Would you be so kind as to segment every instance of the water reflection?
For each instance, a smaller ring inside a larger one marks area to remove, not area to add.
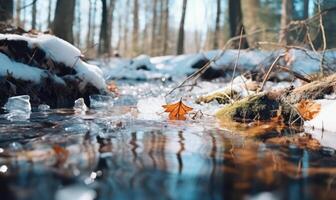
[[[330,149],[322,148],[313,148],[315,143],[312,138],[295,138],[296,134],[290,133],[286,140],[273,133],[264,138],[260,134],[250,139],[203,123],[215,124],[209,121],[202,123],[184,122],[179,123],[107,118],[101,119],[97,118],[91,113],[92,117],[87,117],[81,120],[74,119],[71,113],[57,111],[49,113],[47,118],[33,117],[38,115],[33,112],[30,124],[25,124],[26,129],[22,129],[22,124],[13,125],[7,129],[3,124],[0,128],[3,131],[0,142],[0,186],[1,199],[53,199],[58,190],[72,185],[89,187],[97,192],[97,199],[236,199],[271,198],[276,197],[280,199],[308,199],[333,198],[336,194],[336,158]],[[84,124],[90,128],[86,132],[80,131],[68,132],[64,129],[74,122]],[[8,133],[15,134],[12,140],[4,138]],[[27,133],[31,137],[15,136],[19,134]],[[15,151],[9,147],[16,147]],[[49,121],[54,123],[45,123]]]

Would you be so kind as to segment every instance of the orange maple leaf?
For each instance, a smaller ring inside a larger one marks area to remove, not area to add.
[[[179,102],[172,104],[163,105],[162,107],[166,109],[165,110],[164,112],[169,112],[169,119],[172,120],[186,120],[185,114],[186,114],[190,111],[194,109],[192,108],[187,106],[182,102],[182,98]]]
[[[301,100],[296,106],[298,111],[304,120],[310,120],[314,118],[320,112],[321,106],[320,104],[310,100]]]

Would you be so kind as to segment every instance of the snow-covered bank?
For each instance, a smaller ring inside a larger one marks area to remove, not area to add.
[[[157,79],[169,76],[173,78],[180,78],[191,74],[204,65],[208,61],[212,59],[221,53],[219,50],[214,50],[206,52],[191,54],[187,54],[176,56],[149,57],[144,55],[131,59],[114,58],[108,61],[97,61],[103,70],[105,77],[112,79]],[[306,51],[297,49],[291,49],[287,51],[283,50],[268,51],[258,50],[241,50],[237,68],[239,72],[264,73],[276,58],[278,56],[282,54],[286,55],[284,58],[280,59],[280,64],[289,68],[294,71],[303,75],[312,74],[319,72],[320,66],[321,52]],[[234,50],[230,49],[223,52],[222,56],[215,62],[207,72],[208,74],[204,76],[207,79],[229,76],[231,75],[238,55],[238,50]],[[331,68],[336,59],[336,52],[333,50],[328,50],[325,55],[325,65]],[[289,76],[277,73],[279,79],[285,79]]]
[[[0,104],[3,105],[8,97],[19,95],[29,95],[33,104],[37,104],[46,103],[53,107],[69,107],[73,105],[74,100],[83,97],[88,100],[90,94],[95,94],[104,93],[106,89],[105,81],[102,70],[98,67],[94,65],[86,63],[81,59],[81,51],[69,43],[61,39],[54,36],[45,34],[31,35],[0,34],[0,83],[2,95],[0,100]]]

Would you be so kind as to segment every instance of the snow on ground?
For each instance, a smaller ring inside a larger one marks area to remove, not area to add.
[[[67,66],[73,67],[77,72],[77,76],[86,82],[90,83],[99,89],[104,90],[106,89],[106,86],[101,69],[94,65],[91,65],[86,63],[80,59],[81,54],[80,50],[69,43],[57,37],[51,35],[43,34],[31,36],[26,35],[4,34],[0,34],[0,40],[20,40],[27,41],[29,48],[39,47],[45,52],[47,57],[57,62],[63,63]],[[12,72],[14,77],[19,78],[25,80],[30,80],[35,82],[39,82],[42,74],[45,70],[40,69],[12,61],[4,54],[0,54],[0,75],[6,76],[8,71]]]
[[[198,69],[191,68],[198,60],[206,59],[210,60],[221,53],[219,50],[214,50],[206,52],[173,56],[165,56],[148,58],[148,56],[140,56],[133,59],[122,59],[114,58],[107,62],[100,62],[100,65],[103,70],[105,78],[118,79],[122,78],[131,79],[157,79],[161,76],[169,76],[174,78],[178,77],[180,78],[191,74]],[[320,61],[321,55],[311,51],[304,51],[296,49],[292,49],[287,52],[287,63],[281,63],[290,67],[295,71],[304,75],[318,72],[320,69]],[[284,50],[269,51],[257,50],[241,50],[238,65],[239,69],[252,70],[258,67],[269,67],[278,55],[283,54]],[[233,69],[239,50],[226,50],[222,55],[212,66],[215,69]],[[325,57],[326,62],[329,66],[336,61],[336,52],[331,50],[326,52]],[[145,70],[137,68],[140,66],[145,66],[149,69]],[[286,74],[281,74],[282,76],[286,76]]]
[[[136,80],[159,79],[169,77],[154,66],[151,62],[149,57],[145,55],[141,55],[133,59],[121,59],[113,58],[106,62],[102,61],[98,61],[103,73],[103,75],[106,80],[111,79],[129,79]]]
[[[336,125],[334,115],[335,117],[336,105],[336,100],[327,100],[323,99],[325,100],[316,100],[315,102],[321,105],[321,109],[317,116],[311,120],[305,122],[304,126],[313,129],[317,129],[327,131],[335,132],[336,135]]]
[[[317,116],[311,120],[304,123],[305,132],[306,132],[312,135],[312,137],[316,139],[320,142],[322,146],[330,147],[336,149],[336,127],[335,118],[336,104],[336,100],[329,100],[323,99],[325,100],[316,100],[315,102],[320,104],[321,105],[321,109]]]

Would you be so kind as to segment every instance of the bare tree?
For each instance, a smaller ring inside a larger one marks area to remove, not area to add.
[[[49,0],[48,5],[48,14],[47,18],[48,28],[51,28],[52,23],[51,20],[52,4],[52,0]]]
[[[0,0],[0,22],[3,22],[8,23],[13,20],[13,16],[14,4],[13,0]]]
[[[106,54],[110,55],[111,51],[111,46],[112,28],[113,16],[113,12],[115,5],[115,0],[102,0],[102,18],[100,32],[99,42],[98,53],[101,54]]]
[[[281,15],[281,20],[279,36],[279,43],[284,44],[282,45],[287,45],[288,43],[289,38],[288,34],[288,30],[287,26],[291,20],[292,18],[292,0],[282,0]]]
[[[73,26],[75,7],[75,0],[57,0],[57,2],[55,12],[54,22],[53,27],[53,31],[55,35],[71,43],[73,43],[74,39],[73,38]]]
[[[36,19],[37,9],[36,4],[37,0],[36,0],[32,2],[32,22],[31,27],[32,29],[36,29]]]
[[[177,54],[179,55],[184,53],[184,28],[186,12],[187,4],[187,0],[183,0],[182,13],[180,23],[178,37],[177,50]]]
[[[89,49],[91,46],[91,33],[92,29],[91,31],[92,25],[92,0],[89,0],[89,6],[88,21],[88,29],[86,37],[86,49]]]
[[[75,41],[76,41],[75,43],[79,48],[81,44],[81,6],[80,2],[82,1],[76,1],[76,7],[75,5],[76,13],[76,34]]]
[[[303,19],[307,19],[309,15],[309,0],[303,0]]]
[[[261,15],[260,17],[261,9],[260,4],[260,0],[247,0],[249,1],[244,1],[244,3],[240,6],[242,6],[243,20],[244,27],[247,33],[252,33],[256,31],[267,27],[262,20]],[[257,42],[262,40],[265,39],[265,33],[261,33],[257,34],[253,34],[247,37],[248,44],[253,47],[257,45]]]
[[[138,54],[138,50],[139,28],[139,4],[138,0],[134,0],[133,3],[133,24],[132,41],[132,48],[133,56],[137,55]]]
[[[21,27],[21,0],[16,0],[16,7],[15,5],[16,9],[16,14],[15,18],[16,26]]]
[[[230,0],[228,1],[229,5],[229,15],[230,33],[230,37],[232,37],[239,36],[241,32],[242,29],[245,34],[242,20],[243,20],[241,8],[241,0]],[[247,48],[248,46],[246,39],[243,39],[242,43],[241,48]],[[238,42],[236,43],[234,43],[233,47],[237,49],[239,45]]]
[[[127,6],[125,8],[124,16],[125,14],[124,19],[125,19],[124,24],[124,33],[123,50],[123,51],[125,55],[128,50],[128,45],[129,47],[128,42],[129,42],[128,39],[129,29],[128,25],[129,21],[129,16],[128,11],[129,13],[129,7]],[[126,3],[126,5],[128,5],[130,4],[130,0],[127,0]]]
[[[214,34],[213,43],[213,49],[218,49],[219,45],[219,39],[220,29],[220,25],[221,9],[221,0],[217,0],[217,4],[216,21]]]
[[[157,1],[159,0],[153,0],[153,4],[152,11],[153,15],[152,24],[151,43],[151,53],[152,55],[156,55],[156,37],[157,21]]]
[[[166,55],[168,53],[169,37],[169,0],[164,0],[164,14],[163,21],[163,44],[163,55]]]

